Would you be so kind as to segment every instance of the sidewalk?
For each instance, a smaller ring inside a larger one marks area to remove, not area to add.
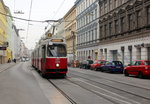
[[[11,67],[17,63],[12,62],[10,63],[0,64],[0,73]]]

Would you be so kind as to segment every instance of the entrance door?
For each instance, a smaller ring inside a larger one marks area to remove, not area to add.
[[[98,58],[98,52],[95,52],[95,60],[99,59]]]
[[[112,53],[113,57],[113,61],[117,61],[118,60],[117,55],[118,51],[117,53],[117,50],[113,50]]]

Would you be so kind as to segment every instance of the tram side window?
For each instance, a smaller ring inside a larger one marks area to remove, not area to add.
[[[42,58],[46,58],[46,47],[45,44],[42,48]]]

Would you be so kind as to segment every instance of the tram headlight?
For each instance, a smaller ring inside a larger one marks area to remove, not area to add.
[[[61,65],[57,64],[56,63],[56,67],[59,67]]]

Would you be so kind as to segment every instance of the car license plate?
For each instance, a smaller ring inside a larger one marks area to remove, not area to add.
[[[115,67],[118,68],[122,68],[119,66]]]

